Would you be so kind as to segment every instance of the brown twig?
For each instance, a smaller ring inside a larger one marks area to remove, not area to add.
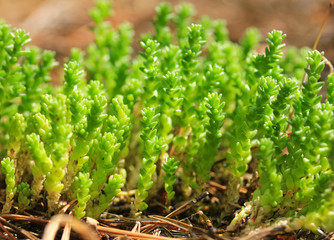
[[[97,229],[99,232],[106,233],[112,236],[126,236],[130,238],[131,240],[132,238],[139,239],[146,239],[151,240],[149,239],[155,240],[153,239],[162,240],[179,240],[184,238],[172,238],[160,236],[154,236],[150,234],[135,232],[124,230],[108,227],[106,227],[98,226]]]
[[[16,240],[18,239],[14,237],[8,230],[8,229],[5,228],[1,222],[0,223],[0,227],[3,231],[7,233],[8,236],[5,236],[7,240],[8,239],[12,240]]]
[[[13,224],[9,223],[4,217],[4,216],[3,214],[0,218],[0,221],[5,225],[10,227],[16,231],[17,233],[22,235],[26,237],[31,240],[40,240],[37,237],[33,236],[30,232],[23,229],[21,229]]]
[[[14,221],[21,221],[30,222],[46,224],[50,221],[46,219],[43,219],[35,217],[22,215],[14,214],[4,214],[0,216],[2,217],[2,218]]]
[[[9,237],[5,235],[0,232],[0,239],[3,239],[1,238],[9,240],[11,239]]]

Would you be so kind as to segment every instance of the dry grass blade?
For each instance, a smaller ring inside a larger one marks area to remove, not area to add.
[[[70,240],[70,235],[72,227],[72,223],[71,225],[72,222],[69,222],[65,225],[63,233],[61,240]],[[69,215],[70,216],[74,217],[73,216],[73,210],[72,210]]]
[[[124,230],[122,230],[114,228],[110,228],[106,227],[98,226],[97,229],[99,232],[106,233],[113,236],[120,237],[125,236],[131,239],[150,239],[155,240],[153,239],[162,240],[180,240],[185,238],[172,238],[160,236],[155,236],[148,234],[135,232]]]
[[[324,18],[322,22],[321,26],[315,41],[312,48],[313,51],[316,50],[317,47],[325,25],[327,21],[328,16],[330,15],[331,10],[332,6],[333,8],[334,0],[331,0],[328,8]],[[303,84],[306,80],[307,76],[306,71],[303,78],[303,79],[301,83],[300,88],[301,89]],[[309,66],[306,67],[309,68]],[[292,115],[290,118],[291,119]]]
[[[330,15],[331,9],[332,8],[334,4],[334,0],[331,0],[326,13],[321,26],[319,32],[312,48],[314,50],[316,49],[323,31],[325,24],[327,21],[328,16]]]
[[[141,223],[138,221],[136,221],[136,223],[132,230],[130,231],[133,232],[140,232],[141,230]]]
[[[44,232],[42,240],[50,240],[54,239],[57,232],[60,226],[63,225],[70,223],[72,227],[72,229],[79,233],[82,237],[83,239],[90,240],[97,240],[99,239],[97,235],[91,227],[83,222],[77,219],[72,216],[60,214],[51,218],[50,222],[47,225]]]

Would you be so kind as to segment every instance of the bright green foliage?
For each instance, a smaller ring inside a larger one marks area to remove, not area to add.
[[[111,2],[106,0],[98,0],[100,1],[96,1],[96,8],[91,9],[89,13],[91,17],[96,24],[101,24],[106,17],[110,16],[112,12],[111,7]]]
[[[283,73],[288,77],[298,79],[299,82],[304,77],[304,73],[305,73],[304,69],[307,65],[307,63],[306,58],[310,49],[305,47],[301,49],[296,49],[298,48],[291,46],[289,46],[285,49],[283,57],[280,62],[280,65],[283,69]]]
[[[156,12],[156,16],[153,22],[153,25],[155,29],[156,33],[156,40],[162,44],[163,45],[168,45],[170,44],[172,40],[172,36],[170,28],[168,26],[169,21],[173,18],[172,12],[173,10],[170,4],[165,2],[163,2],[158,5],[155,10]]]
[[[206,113],[208,118],[208,122],[205,127],[206,127],[206,142],[204,143],[202,151],[200,151],[199,157],[196,163],[196,171],[201,181],[206,182],[210,179],[210,170],[216,159],[216,157],[222,136],[222,134],[220,131],[223,125],[225,116],[224,117],[223,108],[225,103],[220,100],[222,96],[215,93],[211,93],[213,94],[209,94],[207,98],[205,98],[205,104],[207,109]]]
[[[17,113],[12,117],[11,122],[9,129],[9,137],[7,155],[12,159],[17,159],[17,155],[19,152],[21,147],[21,143],[24,139],[24,134],[23,136],[26,127],[26,123],[23,115],[18,113]]]
[[[25,182],[21,182],[18,186],[18,194],[19,192],[18,199],[18,203],[21,208],[27,208],[29,206],[30,202],[30,196],[32,192],[29,184]]]
[[[81,218],[85,216],[86,212],[85,211],[86,207],[86,203],[88,202],[91,197],[90,192],[90,186],[92,185],[92,181],[89,177],[89,173],[82,173],[80,172],[75,178],[72,187],[74,193],[77,199],[78,203],[78,204],[75,208],[75,215],[77,218]]]
[[[161,108],[162,112],[166,112],[169,115],[180,115],[181,112],[179,108],[181,106],[183,98],[182,97],[182,89],[181,84],[180,86],[181,81],[180,77],[177,72],[168,72],[167,74],[163,75],[161,81],[162,81],[163,95],[161,104],[165,104]]]
[[[261,39],[261,36],[259,30],[255,28],[250,28],[248,29],[247,29],[244,35],[240,41],[240,44],[243,50],[243,54],[245,58],[251,53],[251,51],[255,49],[255,48],[259,43]],[[219,41],[223,42],[225,39],[223,38],[224,39]],[[220,40],[223,37],[219,37]],[[222,29],[224,29],[223,27]],[[221,33],[220,35],[222,35]]]
[[[213,23],[213,32],[215,39],[216,42],[223,43],[229,40],[228,37],[229,37],[228,35],[229,33],[226,25],[227,25],[226,21],[222,20],[215,20]]]
[[[141,70],[146,76],[146,84],[144,88],[144,99],[146,100],[150,99],[150,101],[154,102],[157,96],[156,95],[156,90],[157,86],[159,64],[158,57],[160,53],[160,49],[159,48],[160,44],[155,40],[148,39],[146,42],[142,41],[140,43],[143,49],[144,49],[144,53],[140,52],[140,54],[144,59],[144,67],[141,68]]]
[[[140,93],[144,90],[141,88],[140,81],[137,79],[131,78],[127,78],[125,83],[122,87],[121,91],[124,97],[123,98],[124,104],[126,104],[131,112],[133,111],[134,107],[138,100],[138,96],[142,94]]]
[[[99,132],[102,125],[104,119],[107,115],[104,112],[107,102],[106,98],[102,95],[95,95],[93,100],[91,104],[90,112],[87,115],[87,132],[88,138],[94,138],[98,133]]]
[[[119,149],[116,153],[113,158],[113,164],[117,164],[120,159],[126,157],[128,150],[128,143],[132,128],[132,123],[130,113],[128,106],[124,104],[122,97],[117,97],[112,99],[110,106],[112,116],[107,121],[107,127],[106,131],[109,131],[115,134],[120,145]]]
[[[9,213],[11,206],[13,202],[14,195],[15,195],[17,190],[16,185],[15,176],[15,172],[14,161],[7,157],[8,158],[4,158],[1,162],[1,170],[4,175],[5,173],[6,181],[6,201],[4,206],[2,210],[2,213]]]
[[[217,64],[212,65],[210,64],[206,70],[205,68],[205,73],[204,77],[201,91],[204,95],[205,92],[207,94],[215,91],[221,87],[225,81],[226,77],[226,76],[222,67]]]
[[[0,61],[1,65],[0,74],[0,102],[2,109],[5,103],[7,103],[16,97],[25,90],[25,86],[24,75],[19,69],[20,64],[17,62],[24,53],[23,47],[30,42],[29,34],[26,33],[22,30],[11,30],[9,25],[1,23],[0,34],[2,42],[0,46]],[[2,116],[6,114],[6,111],[1,113]]]
[[[273,114],[270,105],[271,100],[274,96],[278,94],[278,88],[277,81],[271,77],[263,77],[259,79],[258,88],[258,92],[257,90],[258,96],[254,100],[249,110],[248,118],[250,123],[254,123],[250,126],[254,129],[261,129],[268,126]]]
[[[173,186],[175,182],[177,177],[175,174],[178,168],[178,166],[180,162],[175,160],[175,158],[173,157],[167,157],[166,161],[165,162],[162,166],[162,168],[165,172],[166,174],[164,177],[165,183],[164,187],[167,194],[167,199],[170,200],[174,197],[175,193],[173,190]]]
[[[202,39],[202,26],[198,24],[192,24],[188,29],[188,41],[186,45],[182,48],[182,55],[181,62],[182,70],[185,76],[189,77],[191,73],[197,65],[198,63],[198,56],[202,53],[201,48],[201,47],[206,41]]]
[[[52,137],[52,127],[49,119],[43,114],[39,112],[40,113],[37,113],[32,116],[33,124],[33,129],[34,129],[36,133],[38,133],[41,138],[43,142],[50,142],[50,140]]]
[[[160,107],[161,111],[160,120],[161,130],[160,135],[165,139],[167,144],[171,142],[173,138],[173,134],[170,133],[173,128],[173,120],[175,123],[175,117],[181,115],[181,105],[183,101],[182,93],[181,80],[179,75],[175,72],[168,72],[167,74],[163,75],[161,79],[161,83],[162,91],[160,93],[161,98],[160,101]]]
[[[87,110],[88,112],[87,105],[88,101],[84,97],[83,93],[80,90],[76,89],[72,92],[72,94],[68,96],[68,103],[71,115],[71,122],[74,127],[75,133],[75,134],[79,136],[83,136],[85,135],[85,131],[87,124]]]
[[[41,99],[39,99],[42,89],[40,85],[51,80],[50,71],[59,64],[54,60],[55,52],[49,51],[43,51],[41,54],[39,49],[33,47],[29,48],[23,60],[22,65],[22,70],[24,75],[25,83],[25,93],[22,98],[22,103],[23,111],[38,111],[40,107],[36,103]]]
[[[317,208],[313,211],[307,214],[305,218],[301,216],[301,220],[297,219],[297,221],[301,222],[302,226],[306,229],[309,229],[315,232],[319,230],[319,228],[324,230],[328,232],[332,231],[334,223],[333,210],[334,205],[333,201],[334,197],[333,195],[333,191],[327,190],[321,194],[321,200],[317,203]]]
[[[40,192],[41,192],[45,178],[50,172],[53,166],[51,159],[48,157],[46,152],[44,146],[43,142],[41,142],[40,136],[34,133],[26,136],[27,145],[32,154],[34,160],[34,164],[32,168],[33,181],[31,185],[32,191],[32,202],[33,204],[38,200]]]
[[[189,126],[186,127],[184,133],[180,136],[176,136],[174,143],[178,148],[180,152],[186,152],[186,155],[182,154],[177,154],[177,156],[181,161],[182,165],[182,169],[187,169],[181,173],[180,172],[180,176],[183,180],[183,183],[189,187],[199,190],[198,184],[193,174],[195,172],[197,172],[196,161],[197,158],[200,157],[201,151],[206,140],[203,133],[207,132],[206,131],[205,127],[207,123],[207,116],[206,112],[205,101],[201,101],[197,110],[195,106],[192,106],[188,111],[190,118]]]
[[[91,189],[91,193],[92,199],[97,198],[106,180],[107,176],[109,176],[115,172],[115,168],[117,163],[113,161],[113,156],[118,152],[120,147],[120,143],[117,143],[117,139],[116,139],[115,135],[109,132],[106,132],[100,141],[99,146],[98,158],[96,161],[96,168],[92,172],[92,177],[93,183]]]
[[[114,175],[109,177],[108,183],[107,183],[103,189],[104,193],[98,198],[99,204],[94,206],[93,208],[88,211],[88,215],[93,217],[97,217],[98,216],[109,207],[110,203],[114,200],[115,196],[120,192],[122,187],[123,187],[125,180],[124,176],[120,174],[116,174]]]
[[[95,42],[87,48],[88,55],[86,59],[86,65],[88,73],[91,79],[97,80],[102,82],[108,90],[108,97],[113,97],[120,92],[119,91],[124,84],[129,74],[130,64],[130,55],[132,50],[130,46],[131,45],[134,33],[130,24],[122,24],[118,26],[118,29],[112,29],[109,22],[104,21],[105,18],[109,17],[112,13],[110,9],[111,5],[111,1],[100,0],[96,2],[96,7],[90,11],[90,14],[93,19],[96,26],[93,29],[95,36]]]
[[[167,74],[168,72],[172,72],[177,69],[178,65],[178,59],[180,55],[180,48],[177,46],[171,44],[171,45],[162,48],[160,61],[161,63],[161,70],[163,74]]]
[[[246,171],[248,167],[248,164],[251,160],[251,148],[252,146],[251,139],[253,139],[257,132],[257,130],[251,130],[246,120],[245,111],[239,105],[236,110],[234,121],[235,127],[233,131],[229,136],[231,145],[230,149],[230,153],[228,153],[227,158],[228,162],[230,162],[232,169],[233,174],[238,177],[242,176]]]
[[[231,112],[235,103],[236,99],[236,95],[242,96],[244,98],[249,100],[249,86],[256,86],[256,84],[244,82],[245,78],[243,75],[245,74],[245,66],[247,66],[247,63],[240,65],[244,60],[242,54],[242,49],[237,45],[226,39],[224,42],[213,41],[207,45],[208,51],[208,59],[210,64],[205,68],[205,72],[206,78],[203,83],[203,90],[213,90],[222,93],[222,97],[227,107],[227,112]],[[206,80],[210,80],[209,84]],[[212,71],[210,66],[210,65],[212,66]]]
[[[72,94],[76,87],[82,79],[84,72],[78,63],[73,61],[71,61],[67,64],[65,64],[64,69],[65,74],[64,79],[65,77],[64,90],[64,94],[68,96],[69,96]]]
[[[327,92],[327,100],[330,104],[334,105],[334,73],[333,73],[328,76],[327,85],[328,85]]]
[[[320,103],[322,97],[317,95],[321,89],[324,84],[323,82],[318,82],[321,73],[324,68],[325,64],[326,61],[321,59],[324,53],[320,53],[317,51],[312,51],[314,52],[309,52],[307,59],[308,65],[309,63],[309,68],[306,68],[305,71],[307,73],[308,77],[308,81],[307,83],[303,83],[302,94],[302,101],[301,112],[302,110],[304,117],[307,113],[308,115],[308,110],[315,107],[319,102]]]
[[[203,29],[201,25],[197,24],[192,24],[188,29],[188,38],[181,50],[180,64],[181,76],[181,85],[183,89],[183,100],[181,109],[182,113],[180,117],[180,124],[184,129],[182,135],[178,137],[178,142],[182,144],[178,146],[181,150],[185,149],[187,153],[186,159],[184,163],[184,167],[189,169],[189,173],[194,170],[193,163],[193,158],[197,153],[201,144],[203,143],[203,139],[199,139],[204,129],[202,123],[204,115],[203,111],[198,112],[194,103],[199,99],[196,93],[198,87],[196,83],[199,82],[200,77],[197,71],[195,70],[199,62],[199,57],[202,52],[201,49],[202,45],[206,42],[202,37],[202,33]],[[190,139],[188,147],[186,139],[189,137],[191,130],[194,134]],[[186,180],[187,184],[195,179],[189,178],[191,179]],[[187,170],[183,177],[188,179]],[[194,124],[197,119],[199,120],[197,124]]]
[[[20,180],[26,166],[30,153],[25,150],[27,147],[30,151],[35,164],[32,170],[33,180],[30,191],[29,185],[23,185],[22,193],[19,194],[19,200],[26,207],[30,204],[27,198],[31,191],[32,197],[31,205],[33,206],[38,200],[39,194],[43,187],[43,183],[48,195],[49,212],[51,213],[56,211],[58,207],[58,200],[62,191],[68,191],[69,183],[73,182],[73,176],[83,165],[88,159],[87,154],[92,143],[92,139],[98,136],[102,128],[103,122],[107,115],[103,114],[106,103],[106,99],[100,95],[102,85],[93,80],[87,88],[82,83],[84,74],[82,66],[73,61],[65,65],[65,81],[64,92],[66,96],[60,94],[56,96],[50,95],[39,96],[36,98],[41,100],[40,108],[33,108],[42,111],[27,117],[30,122],[27,128],[23,115],[17,114],[12,117],[10,128],[11,128],[7,152],[11,156],[17,161],[18,166],[16,174]],[[41,71],[45,71],[43,75],[48,76],[50,68],[47,67],[51,55],[46,54],[43,58],[43,63]],[[66,179],[64,179],[67,164],[70,158],[78,156],[79,161],[73,167],[72,163],[68,165]],[[35,63],[38,59],[34,61],[32,49],[36,51],[34,53],[37,57],[38,51],[31,47],[31,57],[26,57],[30,62]],[[119,141],[125,146],[127,143],[120,139]],[[69,152],[69,147],[71,143],[73,151]],[[24,134],[28,134],[26,144]],[[126,126],[128,134],[129,136],[129,126]],[[123,121],[123,128],[127,124]],[[67,113],[68,108],[71,112]]]
[[[12,30],[9,25],[0,22],[0,39],[1,41],[0,48],[0,117],[1,121],[0,125],[0,142],[6,142],[6,140],[3,136],[9,127],[9,121],[2,121],[5,118],[12,117],[14,114],[19,113],[27,114],[30,112],[35,112],[40,110],[40,106],[39,102],[41,93],[47,91],[47,88],[41,84],[50,80],[50,70],[58,65],[54,59],[55,53],[50,51],[41,52],[37,47],[25,47],[30,41],[29,35],[20,29]]]
[[[103,121],[108,116],[104,113],[107,102],[106,98],[100,94],[99,84],[92,83],[89,87],[90,95],[95,97],[91,100],[86,99],[86,103],[90,108],[85,117],[86,117],[83,122],[79,122],[80,129],[77,129],[76,143],[70,157],[68,168],[67,180],[68,184],[72,182],[74,177],[80,170],[88,160],[87,154],[89,150],[93,143],[93,139],[99,135],[102,127]],[[86,109],[82,106],[78,106],[80,111],[81,109],[83,114]]]
[[[162,150],[166,147],[165,140],[157,136],[157,129],[159,114],[156,114],[154,108],[147,107],[142,110],[143,119],[141,122],[143,126],[142,130],[141,139],[143,140],[144,146],[143,158],[142,162],[143,166],[140,170],[138,182],[138,187],[136,191],[135,197],[134,208],[136,210],[145,210],[148,206],[144,201],[148,196],[148,190],[153,186],[152,175],[154,174],[156,167],[156,163]]]
[[[282,174],[277,170],[277,160],[273,158],[274,150],[273,146],[273,142],[269,139],[263,138],[260,143],[259,151],[259,155],[258,172],[260,177],[261,183],[261,188],[259,188],[254,192],[253,201],[257,201],[259,197],[259,203],[263,209],[263,214],[266,215],[270,214],[279,207],[279,205],[283,199],[283,192],[281,189]]]
[[[280,31],[273,30],[271,33],[268,33],[268,37],[266,40],[267,43],[269,48],[266,48],[265,53],[265,55],[257,55],[253,63],[255,68],[257,69],[256,75],[257,77],[262,76],[271,76],[277,79],[277,81],[280,77],[280,68],[276,63],[281,59],[283,54],[282,52],[282,48],[284,48],[285,44],[282,44],[283,39],[287,36]]]
[[[331,127],[331,117],[324,108],[330,109],[330,106],[326,106],[320,107],[321,96],[317,96],[323,84],[316,81],[320,77],[320,73],[324,67],[324,63],[321,59],[322,54],[316,51],[309,54],[308,62],[310,63],[310,69],[305,69],[309,77],[308,83],[303,84],[303,86],[299,101],[295,101],[295,114],[291,120],[292,130],[291,141],[288,145],[289,155],[291,155],[291,160],[286,162],[290,169],[284,173],[288,175],[286,182],[287,189],[295,190],[304,181],[311,181],[309,177],[313,178],[322,169],[321,165],[325,163],[324,170],[328,167],[328,161],[323,158],[328,152],[327,142],[331,137],[329,130]],[[298,177],[294,178],[290,171],[296,171]],[[326,121],[328,121],[327,127],[323,127],[318,124],[322,124]],[[312,174],[301,179],[307,171]],[[311,140],[313,139],[320,139],[317,141]],[[321,164],[317,163],[321,160]]]
[[[229,135],[232,143],[231,147],[231,151],[228,155],[228,160],[233,163],[232,170],[235,175],[239,177],[243,176],[248,168],[248,164],[251,159],[251,147],[254,147],[253,138],[257,135],[255,134],[262,135],[258,130],[262,128],[265,132],[271,125],[273,111],[270,105],[271,100],[278,92],[278,86],[276,81],[271,77],[263,77],[259,79],[257,89],[257,96],[254,96],[249,107],[244,107],[238,106],[233,119],[235,126],[233,131]]]
[[[287,145],[288,140],[288,136],[284,134],[288,126],[288,117],[290,109],[292,104],[293,99],[296,95],[298,87],[299,87],[297,82],[288,78],[284,78],[278,83],[279,87],[278,94],[275,101],[271,102],[270,108],[272,108],[273,112],[272,120],[266,125],[266,129],[265,133],[267,137],[271,138],[271,140],[275,143],[276,147],[275,151],[277,158],[281,154],[283,150]]]
[[[330,142],[333,138],[333,107],[329,102],[320,104],[321,98],[319,92],[324,83],[318,82],[325,63],[322,59],[322,54],[316,51],[309,53],[307,60],[309,68],[304,69],[309,78],[304,84],[300,94],[297,90],[299,86],[298,82],[283,77],[279,83],[279,92],[275,101],[270,104],[267,115],[273,110],[274,116],[264,122],[264,134],[273,140],[263,139],[259,143],[260,152],[258,169],[261,181],[261,188],[255,191],[253,200],[255,205],[261,207],[264,216],[271,216],[278,208],[281,215],[292,216],[298,207],[302,209],[298,212],[299,219],[294,220],[294,224],[299,222],[299,227],[303,226],[314,231],[321,225],[327,230],[330,225],[319,220],[318,211],[325,203],[325,199],[330,188],[332,171],[327,157],[331,148]],[[289,122],[293,128],[289,138],[284,134]],[[294,110],[294,115],[291,120],[287,122],[291,106]],[[326,210],[322,209],[330,222],[331,218]],[[329,86],[331,81],[331,76],[329,76]],[[330,97],[330,86],[328,90]],[[294,100],[294,105],[292,106],[292,100]],[[316,218],[311,220],[311,216]]]
[[[66,170],[65,169],[68,163],[68,148],[70,141],[71,133],[71,125],[67,123],[66,106],[66,99],[65,95],[58,94],[60,95],[54,97],[50,95],[43,95],[41,102],[41,111],[44,116],[48,119],[50,123],[51,130],[52,131],[48,133],[52,135],[50,139],[43,138],[44,143],[48,145],[44,148],[49,152],[47,153],[51,158],[52,164],[52,168],[49,173],[45,173],[47,177],[44,183],[44,187],[48,193],[48,197],[49,211],[51,212],[56,211],[61,192],[64,187],[62,181],[65,175]],[[46,132],[51,131],[48,129],[46,129]],[[32,148],[31,151],[35,151]]]
[[[184,45],[187,37],[187,28],[191,23],[191,17],[193,17],[195,13],[195,11],[194,7],[190,4],[186,3],[183,3],[176,7],[176,13],[173,19],[173,20],[177,27],[177,38],[179,42],[179,45],[183,47],[183,43]]]
[[[288,145],[289,155],[291,155],[291,160],[287,161],[288,169],[284,173],[286,177],[286,187],[295,193],[294,198],[302,203],[309,202],[308,206],[304,207],[298,214],[303,215],[316,211],[319,208],[323,194],[330,186],[331,168],[327,157],[330,151],[331,147],[330,143],[334,137],[332,128],[333,124],[333,106],[328,103],[320,104],[321,98],[318,94],[323,83],[317,82],[325,63],[322,59],[322,54],[316,51],[309,53],[308,61],[310,68],[305,70],[308,76],[308,83],[304,83],[300,97],[300,101],[296,101],[295,106],[295,115],[291,121],[292,128],[291,141]]]
[[[64,79],[59,87],[45,83],[51,79],[50,72],[56,65],[53,52],[26,46],[30,39],[23,30],[11,30],[9,25],[0,22],[0,136],[1,178],[6,180],[6,200],[2,212],[9,212],[11,204],[18,204],[29,211],[47,201],[44,209],[49,215],[58,213],[60,199],[67,203],[77,198],[78,204],[75,208],[75,215],[79,218],[86,216],[97,217],[109,208],[118,193],[120,202],[125,199],[121,190],[136,190],[130,214],[136,215],[141,210],[155,211],[149,200],[157,198],[165,186],[168,205],[174,200],[186,201],[198,193],[204,192],[214,182],[227,186],[226,191],[216,191],[221,198],[213,217],[219,223],[231,219],[232,214],[239,211],[226,230],[237,234],[239,230],[284,218],[292,228],[300,229],[334,231],[333,217],[334,121],[334,74],[328,76],[327,97],[322,96],[323,81],[318,81],[325,66],[324,54],[306,49],[289,48],[283,51],[285,35],[281,31],[273,30],[266,39],[267,47],[263,55],[255,53],[261,37],[256,29],[248,29],[239,43],[230,41],[225,21],[203,17],[196,23],[192,23],[193,7],[186,3],[174,7],[168,3],[161,3],[156,9],[156,16],[153,20],[154,34],[143,34],[140,43],[142,53],[133,54],[132,41],[134,33],[130,24],[121,24],[115,29],[106,19],[111,16],[110,1],[98,0],[90,14],[93,20],[94,41],[85,51],[74,49],[64,65]],[[240,190],[246,186],[249,191],[240,198]],[[242,210],[235,207],[244,204]]]

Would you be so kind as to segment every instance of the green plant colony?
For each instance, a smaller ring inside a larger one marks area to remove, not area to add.
[[[249,172],[257,184],[253,195],[230,224],[228,230],[233,231],[243,221],[253,226],[266,220],[287,217],[291,226],[313,230],[334,231],[334,162],[332,149],[334,120],[334,74],[328,76],[327,98],[318,94],[325,83],[317,81],[325,66],[324,53],[302,49],[289,48],[283,53],[285,35],[280,31],[274,30],[267,35],[265,54],[255,52],[261,39],[257,29],[248,29],[238,44],[230,41],[225,22],[204,17],[199,20],[199,24],[191,24],[194,8],[188,4],[181,4],[174,9],[168,2],[158,5],[153,23],[155,34],[144,34],[140,43],[143,50],[134,56],[132,48],[134,33],[130,24],[121,24],[115,29],[105,19],[111,15],[111,2],[98,0],[90,13],[94,23],[95,41],[84,51],[73,49],[64,67],[64,83],[57,87],[50,85],[50,72],[57,64],[53,52],[25,46],[30,42],[28,34],[22,30],[14,30],[4,23],[0,23],[0,111],[1,165],[2,179],[6,184],[6,197],[2,212],[7,214],[14,203],[22,209],[34,208],[41,201],[47,201],[48,214],[56,214],[60,207],[58,202],[76,199],[75,216],[79,218],[86,216],[97,217],[107,209],[121,190],[136,189],[131,212],[135,215],[149,207],[150,198],[164,187],[166,195],[166,207],[174,198],[176,182],[178,187],[178,201],[187,199],[206,190],[209,179],[227,184],[226,197],[216,209],[224,217],[232,214],[236,209],[229,203],[238,203],[244,175]],[[301,83],[305,72],[308,80]]]

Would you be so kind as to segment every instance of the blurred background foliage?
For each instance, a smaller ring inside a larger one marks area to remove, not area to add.
[[[258,27],[264,37],[271,29],[279,29],[288,35],[285,41],[288,45],[294,45],[298,47],[307,46],[311,48],[318,32],[326,11],[329,5],[330,0],[242,0],[186,0],[182,1],[174,0],[168,0],[173,6],[181,2],[191,2],[196,10],[196,18],[203,15],[226,20],[231,40],[238,41],[248,27]],[[89,28],[94,25],[88,14],[88,9],[93,8],[94,0],[0,0],[0,19],[3,19],[14,27],[25,29],[33,40],[32,44],[42,48],[56,51],[56,59],[62,64],[63,58],[68,56],[72,47],[84,48],[93,41],[93,35]],[[114,13],[110,20],[115,27],[124,22],[129,22],[133,25],[136,33],[134,45],[135,51],[140,49],[138,42],[141,33],[148,32],[153,32],[152,20],[154,15],[154,8],[163,0],[113,0],[113,9]],[[326,58],[333,62],[334,58],[334,14],[332,13],[329,17],[318,46],[318,51],[325,51]],[[259,50],[260,52],[264,50],[265,44]],[[55,70],[54,74],[58,74],[59,70]]]

